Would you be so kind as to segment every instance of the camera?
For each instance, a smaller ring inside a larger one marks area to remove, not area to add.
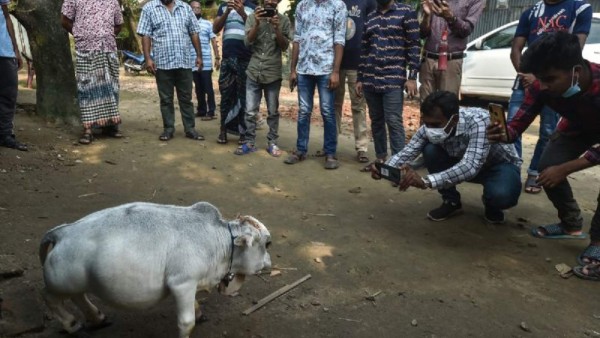
[[[264,12],[263,16],[266,17],[274,17],[277,13],[277,9],[268,7],[263,9]]]

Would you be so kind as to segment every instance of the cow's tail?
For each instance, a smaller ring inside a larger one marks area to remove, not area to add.
[[[39,256],[42,267],[43,266],[47,257],[47,256],[51,249],[50,246],[54,247],[57,242],[59,237],[56,231],[68,224],[66,224],[54,228],[48,231],[44,236],[41,241],[39,249]]]

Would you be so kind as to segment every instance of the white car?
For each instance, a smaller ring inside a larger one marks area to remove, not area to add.
[[[479,97],[506,100],[510,98],[516,73],[510,59],[511,44],[519,21],[515,21],[496,29],[472,41],[467,45],[466,54],[463,63],[463,70],[460,93],[462,98]],[[592,62],[600,63],[600,13],[594,13],[590,33],[583,51],[584,58]]]

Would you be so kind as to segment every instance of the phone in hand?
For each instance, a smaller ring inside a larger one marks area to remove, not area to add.
[[[291,80],[293,81],[289,81],[289,84],[290,92],[293,92],[297,84],[297,81],[295,80]]]
[[[263,17],[274,17],[276,15],[277,11],[275,8],[272,8],[268,7],[263,9]]]
[[[399,184],[402,178],[401,172],[399,168],[398,167],[394,167],[386,164],[385,163],[375,162],[375,165],[381,177],[394,183]]]
[[[503,141],[507,141],[507,134],[508,136],[506,117],[504,108],[501,104],[490,103],[489,106],[490,119],[492,124],[498,124],[502,130],[503,138],[502,136]]]

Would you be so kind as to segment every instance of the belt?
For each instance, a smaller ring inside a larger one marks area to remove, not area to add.
[[[461,59],[465,57],[465,53],[463,52],[457,52],[453,53],[448,53],[447,56],[448,56],[447,60],[452,60]],[[439,59],[439,55],[441,55],[437,53],[433,53],[425,51],[424,56],[427,58],[435,59],[435,60]]]

